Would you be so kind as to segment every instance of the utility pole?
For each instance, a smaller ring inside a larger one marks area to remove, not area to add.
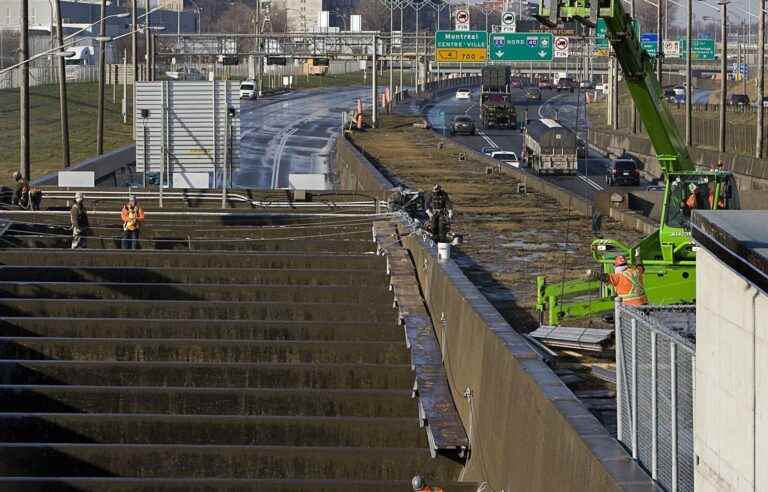
[[[404,15],[405,1],[400,6],[400,43],[400,53],[399,76],[399,83],[401,98],[404,88],[403,89],[404,76],[404,43],[405,39],[404,34]]]
[[[765,123],[764,120],[764,95],[765,73],[765,14],[763,1],[757,1],[758,28],[758,37],[757,41],[758,53],[757,104],[757,113],[755,157],[759,159],[763,158],[763,136]]]
[[[70,160],[69,127],[68,120],[68,108],[66,78],[66,74],[65,57],[59,55],[58,64],[59,86],[60,110],[62,149],[62,157],[64,167],[70,167]],[[55,0],[57,25],[57,46],[64,46],[63,26],[61,11],[61,0]]]
[[[377,54],[378,38],[374,33],[373,40],[372,71],[372,127],[375,128],[378,122],[377,99],[378,94],[377,79],[378,75],[377,64],[378,59]]]
[[[29,83],[29,63],[24,63],[21,67],[20,104],[20,124],[21,128],[20,143],[20,171],[24,179],[29,180],[31,172],[30,167],[30,106]],[[20,37],[20,62],[29,59],[29,7],[28,0],[21,0]]]
[[[634,100],[630,97],[630,104],[632,119],[631,123],[632,133],[635,134],[638,132],[638,115]],[[636,0],[631,0],[630,8],[632,20],[636,19],[636,10],[635,8]],[[657,0],[658,3],[662,0]]]
[[[686,131],[685,136],[686,146],[692,147],[692,97],[693,93],[692,86],[692,51],[693,11],[692,6],[693,0],[687,0],[688,11],[687,26],[686,65],[686,90],[685,105]]]
[[[656,59],[657,67],[657,76],[660,87],[663,83],[663,35],[662,31],[663,21],[663,9],[662,4],[664,0],[657,0],[657,55]]]
[[[260,51],[263,51],[264,45],[264,39],[260,36],[262,35],[261,14],[261,0],[257,0],[256,11],[257,34],[259,35],[258,40]],[[258,64],[257,77],[257,86],[258,96],[261,97],[263,92],[263,68],[264,60],[262,56],[258,56],[257,59]]]
[[[131,38],[132,43],[131,48],[134,87],[139,78],[137,70],[138,66],[137,57],[138,59],[138,23],[137,25],[138,17],[138,0],[132,0],[132,17],[131,28],[133,32]]]
[[[721,64],[720,68],[721,82],[721,87],[719,115],[719,137],[718,148],[719,152],[725,152],[726,132],[726,111],[727,89],[727,9],[728,1],[722,1],[717,3],[721,6]]]
[[[103,155],[104,123],[105,89],[106,49],[106,44],[103,40],[99,42],[100,53],[99,51],[99,76],[98,105],[96,143],[96,151],[97,155]],[[104,38],[106,35],[106,23],[104,19],[106,16],[106,0],[101,0],[100,27],[100,37]]]
[[[145,18],[144,22],[145,28],[145,51],[146,75],[145,80],[150,81],[153,79],[152,69],[150,57],[151,45],[150,15],[150,0],[145,0]]]

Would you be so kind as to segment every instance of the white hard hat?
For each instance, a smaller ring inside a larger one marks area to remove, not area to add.
[[[412,486],[414,491],[418,491],[422,489],[424,486],[424,482],[421,476],[417,475],[413,477],[412,482]]]
[[[76,192],[75,195],[75,200],[82,200],[84,197],[83,193],[81,192]]]

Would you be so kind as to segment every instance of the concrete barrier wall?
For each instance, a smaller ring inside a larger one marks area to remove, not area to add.
[[[343,135],[337,139],[336,146],[335,165],[339,183],[339,189],[356,191],[365,190],[371,191],[392,189],[394,185],[362,153]]]
[[[126,186],[132,178],[136,160],[136,154],[135,145],[132,144],[116,150],[108,152],[101,156],[98,156],[87,159],[67,169],[67,171],[94,171],[97,186],[118,187]],[[33,181],[33,184],[39,186],[58,186],[58,173],[53,173]]]
[[[491,490],[526,491],[583,491],[656,490],[648,476],[529,346],[525,340],[502,318],[453,261],[437,262],[435,248],[419,237],[409,236],[403,241],[413,256],[419,278],[441,346],[454,400],[471,440],[471,454],[463,479],[468,480],[487,480]]]
[[[722,159],[725,168],[734,172],[740,189],[745,190],[768,190],[768,161],[754,158],[743,154],[723,153],[712,150],[697,148],[689,148],[689,153],[696,164],[705,167],[713,167]],[[604,152],[621,150],[625,150],[636,157],[644,164],[644,172],[651,177],[659,177],[662,172],[649,139],[641,135],[635,135],[604,130],[592,130],[590,134],[590,142]]]

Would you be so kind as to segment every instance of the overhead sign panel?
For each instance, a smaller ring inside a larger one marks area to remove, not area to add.
[[[569,55],[569,37],[559,36],[554,38],[554,58],[567,58]]]
[[[551,61],[553,57],[553,35],[550,33],[491,33],[489,39],[489,56],[490,60],[499,61]]]
[[[436,61],[477,62],[486,60],[488,44],[487,37],[487,33],[482,31],[439,31],[435,33],[435,39]]]
[[[692,53],[692,60],[715,60],[715,41],[711,39],[693,39],[691,51]],[[678,40],[679,46],[679,56],[685,59],[687,56],[687,39],[683,38]]]
[[[460,9],[455,12],[456,28],[457,31],[469,31],[470,27],[470,15],[468,10]]]

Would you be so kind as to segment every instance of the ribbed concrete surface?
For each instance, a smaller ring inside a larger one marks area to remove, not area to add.
[[[285,221],[280,228],[252,226],[244,218],[231,227],[217,222],[215,230],[166,219],[152,231],[156,237],[184,237],[193,227],[206,242],[181,251],[64,250],[51,248],[4,249],[0,279],[0,490],[36,491],[65,490],[96,491],[408,491],[410,478],[418,472],[452,491],[474,491],[474,485],[455,483],[459,465],[443,458],[431,459],[411,391],[414,375],[386,283],[386,265],[371,242],[371,223],[363,221],[302,224],[293,231]],[[245,251],[219,251],[222,243],[243,238],[267,238]],[[321,236],[325,233],[347,234],[296,242],[295,233]],[[56,220],[38,214],[37,222],[56,224]],[[196,251],[201,244],[217,251]],[[102,218],[95,224],[111,228]]]

